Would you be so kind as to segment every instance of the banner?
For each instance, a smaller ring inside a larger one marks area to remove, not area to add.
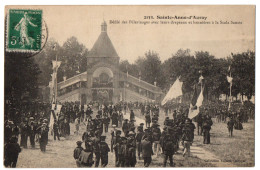
[[[61,61],[56,61],[54,60],[52,61],[53,69],[54,70],[56,71],[60,66],[61,65]]]
[[[199,113],[199,109],[202,105],[204,97],[203,99],[203,92],[204,88],[202,88],[202,89],[195,105],[195,106],[191,104],[190,106],[188,118],[192,119],[192,118],[196,117]]]
[[[88,105],[86,103],[84,106],[84,111],[85,113],[88,107]]]
[[[227,81],[231,84],[233,79],[232,77],[228,76],[227,77]]]
[[[58,112],[56,113],[60,113],[62,106],[63,105],[58,104],[57,107],[56,111]]]
[[[55,110],[55,104],[52,104],[51,110]]]
[[[52,129],[53,129],[53,127],[54,121],[56,117],[55,116],[54,110],[51,110],[50,119],[49,128]]]
[[[182,86],[183,82],[180,82],[178,77],[177,79],[172,86],[166,95],[161,103],[161,105],[163,105],[167,103],[169,101],[182,95]]]

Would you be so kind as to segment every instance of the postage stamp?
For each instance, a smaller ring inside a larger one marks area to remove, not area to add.
[[[34,10],[14,9],[10,9],[8,14],[7,25],[7,51],[24,52],[37,52],[41,50],[42,36],[42,10]]]

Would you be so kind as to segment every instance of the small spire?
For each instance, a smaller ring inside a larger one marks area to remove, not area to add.
[[[101,25],[101,32],[107,32],[107,25],[105,21],[103,21],[103,23]]]

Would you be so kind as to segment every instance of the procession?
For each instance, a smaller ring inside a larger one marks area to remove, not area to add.
[[[40,151],[45,153],[48,146],[48,138],[52,138],[59,141],[61,137],[76,135],[78,140],[75,144],[76,148],[72,154],[77,167],[106,167],[108,163],[108,152],[113,153],[115,162],[114,167],[135,167],[137,160],[143,160],[144,167],[149,167],[152,162],[152,155],[163,155],[163,167],[167,166],[174,167],[174,155],[179,152],[186,158],[192,155],[190,149],[195,135],[203,135],[203,141],[199,141],[204,144],[210,144],[210,132],[212,124],[222,122],[226,123],[229,136],[232,137],[233,128],[241,131],[243,128],[242,124],[253,119],[253,113],[247,112],[237,112],[233,114],[225,110],[217,108],[205,108],[193,119],[189,119],[187,110],[182,106],[176,109],[172,106],[167,106],[167,108],[163,108],[155,104],[131,103],[125,103],[121,102],[114,105],[100,105],[96,103],[92,105],[83,106],[76,103],[65,103],[61,105],[61,110],[53,120],[50,120],[57,110],[52,110],[51,105],[40,103],[36,103],[30,108],[19,108],[24,111],[23,119],[20,121],[18,115],[14,115],[16,120],[7,120],[5,123],[5,141],[7,145],[4,152],[8,153],[5,158],[6,166],[16,167],[18,156],[21,149],[34,149],[36,145],[40,145]],[[15,150],[9,146],[11,144],[19,145]],[[86,131],[80,131],[78,126],[83,126]],[[18,110],[13,110],[14,114],[18,114]],[[165,118],[159,121],[159,116]],[[240,110],[245,109],[245,104]],[[225,109],[225,103],[221,104]],[[107,136],[112,140],[106,140]],[[169,108],[173,111],[169,113]],[[246,110],[254,110],[252,108]],[[135,118],[138,118],[138,123]],[[51,126],[49,124],[53,121]],[[74,131],[69,130],[74,129]]]
[[[255,6],[228,6],[224,9],[212,6],[57,6],[27,6],[21,7],[6,6],[6,29],[4,97],[4,166],[8,168],[97,168],[134,167],[138,168],[185,167],[255,167],[255,75],[254,22]],[[221,25],[221,29],[213,32],[211,18],[216,16],[223,20],[232,13],[231,18],[240,18],[242,24]],[[159,11],[160,16],[176,16],[159,19],[146,14],[153,11]],[[247,41],[242,38],[238,39],[240,32],[248,28],[247,37],[253,38]],[[247,10],[248,17],[235,11]],[[216,8],[224,11],[220,14],[213,13]],[[192,14],[195,9],[200,9],[201,14]],[[136,13],[145,16],[143,20],[137,17]],[[141,21],[134,24],[127,21]],[[191,12],[190,18],[185,16]],[[116,19],[120,15],[123,19]],[[169,14],[163,14],[167,10]],[[180,11],[177,15],[174,11]],[[198,26],[202,22],[208,22]]]

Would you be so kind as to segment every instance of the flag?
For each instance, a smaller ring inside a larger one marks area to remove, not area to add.
[[[203,94],[204,89],[203,87],[198,98],[196,105],[199,109],[200,106],[202,106],[203,100],[204,99]]]
[[[183,82],[180,82],[178,77],[177,79],[172,86],[166,95],[161,103],[161,105],[163,105],[167,103],[169,101],[182,95],[182,86]]]
[[[227,77],[227,81],[231,84],[233,79],[231,76],[231,67],[229,65]],[[229,75],[230,75],[230,76],[229,77]]]
[[[54,102],[51,106],[51,112],[50,117],[50,121],[49,125],[50,129],[53,129],[54,120],[56,119],[55,112],[56,108],[56,104]]]
[[[228,111],[230,111],[231,107],[232,93],[231,95],[232,82],[233,78],[231,76],[231,68],[229,65],[228,71],[229,75],[227,75],[227,80],[230,85],[230,93],[229,100]]]
[[[228,76],[227,77],[227,81],[231,84],[233,79],[232,77]]]
[[[88,106],[87,104],[84,104],[84,112],[88,111],[87,110]]]
[[[57,107],[56,111],[58,112],[56,113],[60,113],[62,106],[63,105],[58,104]]]
[[[197,90],[197,86],[195,84],[194,89],[194,91],[193,96],[191,102],[192,106],[195,106],[197,102],[198,95],[197,92],[198,94]]]
[[[199,109],[202,105],[204,97],[203,96],[203,92],[204,88],[202,88],[202,89],[199,96],[198,97],[196,101],[196,104],[194,105],[191,103],[189,111],[189,113],[188,117],[191,119],[198,115],[199,113]],[[194,98],[196,98],[194,95],[192,100],[194,100]],[[194,94],[196,95],[195,92]],[[196,91],[196,88],[195,89]]]
[[[52,61],[53,69],[54,70],[56,71],[60,66],[61,65],[61,61],[56,61],[54,60]]]
[[[51,110],[50,119],[49,128],[52,129],[53,129],[54,120],[56,119],[55,115],[54,110]]]
[[[120,96],[120,101],[123,101],[123,95],[121,91]]]
[[[56,103],[52,104],[51,110],[55,110],[55,104]]]

